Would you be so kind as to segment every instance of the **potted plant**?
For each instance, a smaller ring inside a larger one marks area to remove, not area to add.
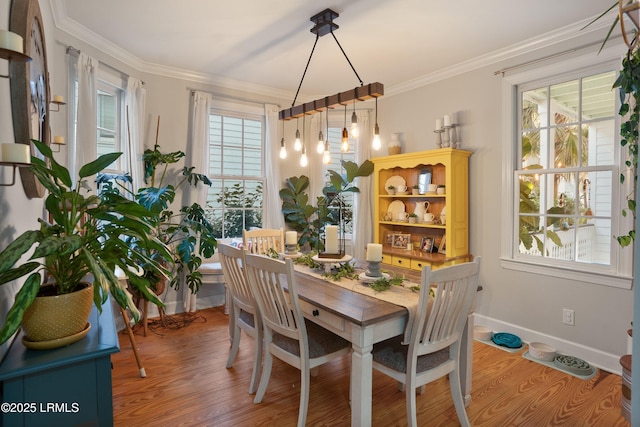
[[[412,195],[419,195],[420,193],[419,189],[419,185],[417,184],[416,184],[412,186]]]
[[[116,276],[115,271],[118,267],[127,277],[131,287],[159,306],[164,305],[149,289],[150,282],[134,272],[136,264],[144,263],[157,274],[166,276],[166,271],[155,261],[147,258],[143,252],[132,250],[126,240],[134,237],[145,247],[151,248],[163,257],[170,259],[168,248],[154,236],[150,221],[152,214],[141,205],[114,193],[107,193],[99,197],[94,194],[83,194],[83,181],[100,172],[119,157],[121,153],[106,154],[80,168],[75,186],[68,169],[56,162],[49,147],[41,142],[33,141],[45,160],[33,156],[31,170],[49,194],[44,201],[49,220],[39,219],[39,226],[20,235],[0,253],[0,285],[28,276],[17,294],[0,332],[0,343],[4,343],[17,331],[24,319],[26,324],[31,321],[31,316],[39,314],[43,310],[32,308],[42,300],[64,299],[80,291],[88,295],[88,305],[81,309],[82,317],[72,326],[53,327],[46,325],[25,328],[25,343],[39,341],[54,341],[69,335],[79,336],[90,327],[87,322],[93,302],[100,311],[110,294],[121,307],[130,309],[135,319],[139,319],[139,313],[126,286]],[[77,302],[65,309],[62,318],[69,317],[76,309]],[[54,335],[38,334],[32,331],[40,328]],[[33,254],[23,262],[22,256],[33,249]]]
[[[394,188],[396,187],[392,185],[388,185],[386,191],[387,189],[387,193],[391,195],[395,194],[396,189]]]
[[[193,294],[197,293],[202,283],[202,276],[198,269],[202,263],[203,258],[210,258],[214,253],[217,243],[214,229],[207,219],[203,208],[197,203],[181,207],[178,212],[172,211],[177,189],[186,184],[196,187],[200,184],[211,186],[208,176],[194,172],[195,167],[183,167],[180,173],[176,175],[169,171],[169,167],[179,162],[186,156],[182,151],[164,153],[160,151],[160,146],[156,143],[153,149],[146,149],[142,157],[144,165],[144,182],[149,186],[140,188],[135,195],[125,186],[119,185],[115,192],[125,191],[153,214],[151,220],[155,235],[168,246],[172,254],[171,258],[167,264],[163,256],[153,248],[146,247],[143,242],[132,242],[151,260],[164,262],[166,267],[171,271],[169,285],[177,291],[180,287],[183,279]],[[165,288],[165,277],[157,274],[154,268],[147,269],[144,262],[141,266],[145,272],[145,276],[152,281],[155,294],[161,294]],[[98,181],[113,188],[113,176],[105,176]],[[118,179],[123,180],[124,176],[119,176]]]
[[[411,213],[408,215],[408,219],[409,223],[416,223],[417,219],[417,214],[413,213]]]

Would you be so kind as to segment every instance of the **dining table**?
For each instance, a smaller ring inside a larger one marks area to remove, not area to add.
[[[305,318],[348,340],[352,345],[350,382],[351,410],[351,426],[370,426],[372,421],[373,358],[372,354],[373,344],[407,333],[408,321],[410,323],[412,306],[417,305],[418,293],[411,290],[411,283],[405,284],[403,288],[391,290],[396,294],[390,299],[387,291],[375,292],[364,283],[356,279],[344,279],[334,281],[306,267],[296,265],[295,279],[301,307]],[[471,395],[472,355],[473,347],[473,316],[470,312],[464,332],[461,348],[460,373],[463,396],[466,404],[470,403]],[[399,297],[406,300],[406,304],[400,301],[392,302]]]

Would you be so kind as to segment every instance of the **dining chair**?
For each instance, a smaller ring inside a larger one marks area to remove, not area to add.
[[[449,374],[450,390],[456,412],[462,426],[470,426],[466,412],[460,383],[460,347],[464,329],[477,291],[480,262],[480,257],[476,257],[474,261],[432,271],[430,266],[424,267],[422,271],[419,300],[408,343],[403,343],[404,336],[395,337],[374,345],[373,350],[373,368],[405,385],[407,420],[409,426],[417,426],[416,405],[416,388]],[[432,288],[434,296],[429,296]]]
[[[277,253],[284,252],[284,232],[282,228],[278,229],[263,229],[243,230],[243,248],[252,254],[269,255],[272,248]]]
[[[255,349],[253,370],[249,387],[249,393],[252,394],[256,392],[258,385],[258,377],[262,360],[263,342],[263,329],[261,319],[243,267],[243,250],[221,242],[218,246],[219,259],[231,299],[230,310],[230,324],[232,343],[226,366],[227,370],[232,367],[238,352],[242,329],[255,340]]]
[[[273,356],[301,370],[301,393],[298,418],[298,426],[304,426],[306,422],[309,396],[310,370],[350,352],[350,345],[348,341],[312,322],[304,319],[299,302],[292,259],[282,261],[263,256],[245,253],[245,266],[251,287],[262,318],[265,340],[265,355],[259,387],[254,399],[254,403],[260,403],[264,396],[270,378]]]

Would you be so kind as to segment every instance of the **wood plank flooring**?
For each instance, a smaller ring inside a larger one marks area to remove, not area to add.
[[[253,357],[253,338],[243,333],[240,350],[232,369],[224,369],[229,351],[228,318],[220,307],[199,311],[189,324],[181,329],[157,328],[143,338],[141,330],[135,331],[139,352],[147,374],[146,378],[140,378],[128,337],[124,332],[120,334],[121,351],[112,357],[114,419],[116,426],[273,426],[284,427],[296,425],[300,391],[299,371],[275,359],[270,383],[262,403],[254,404],[248,389]],[[621,377],[601,371],[592,379],[587,381],[576,378],[502,350],[476,342],[474,348],[472,403],[466,409],[472,425],[493,427],[514,426],[544,427],[549,426],[600,426],[604,427],[629,426],[621,414]],[[349,387],[349,358],[320,367],[319,375],[311,379],[308,426],[350,426]],[[374,426],[406,426],[404,394],[398,391],[394,381],[374,370],[372,403]],[[459,426],[449,393],[448,379],[441,379],[428,385],[424,394],[418,396],[418,423],[422,426]],[[174,315],[169,318],[181,321],[184,315]]]

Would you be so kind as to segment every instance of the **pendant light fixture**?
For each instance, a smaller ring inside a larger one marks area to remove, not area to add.
[[[377,99],[376,97],[375,104],[375,124],[374,128],[372,146],[373,150],[380,150],[381,146],[381,142],[379,134],[379,128],[377,120],[378,107],[377,106]]]
[[[322,113],[320,114],[319,127],[319,135],[317,145],[317,152],[318,154],[322,154],[325,150],[325,146],[323,133],[321,127],[322,129]]]
[[[345,153],[349,151],[349,134],[346,127],[347,106],[345,104],[344,122],[344,126],[342,132],[341,148],[341,152]]]
[[[322,157],[323,164],[327,165],[331,163],[330,145],[329,140],[329,125],[328,114],[329,113],[325,114],[326,120],[326,127],[327,139],[325,140],[323,158]]]
[[[356,111],[355,102],[353,103],[354,107],[353,112],[351,117],[351,121],[350,136],[353,139],[357,139],[359,135],[358,120],[356,113]]]
[[[299,122],[299,118],[297,121],[297,127],[295,137],[294,146],[294,150],[297,151],[301,151],[302,147],[301,139],[300,136],[300,132],[298,126]]]
[[[308,158],[306,152],[305,135],[306,117],[307,116],[303,117],[303,130],[302,134],[301,151],[300,166],[305,167],[308,165]]]
[[[281,159],[286,159],[287,155],[287,153],[284,136],[284,122],[283,120],[282,133],[281,146],[279,155]]]
[[[349,133],[346,128],[346,105],[354,102],[354,110],[351,118],[352,138],[357,138],[359,131],[355,103],[361,101],[367,101],[384,95],[384,85],[378,82],[364,85],[354,67],[333,32],[340,27],[332,21],[340,15],[331,9],[326,9],[310,18],[315,25],[310,31],[316,35],[313,46],[291,107],[280,111],[279,120],[290,120],[317,113],[323,113],[328,114],[328,110],[341,106],[345,106],[345,124],[343,131],[341,148],[344,152],[349,150]],[[295,104],[319,38],[327,34],[331,34],[344,56],[359,82],[360,86],[350,90],[342,92],[302,104]],[[305,149],[299,138],[299,130],[296,130],[296,139],[294,147],[297,152]],[[317,149],[320,153],[320,143],[322,136],[318,141]],[[325,141],[324,153],[327,152]]]

